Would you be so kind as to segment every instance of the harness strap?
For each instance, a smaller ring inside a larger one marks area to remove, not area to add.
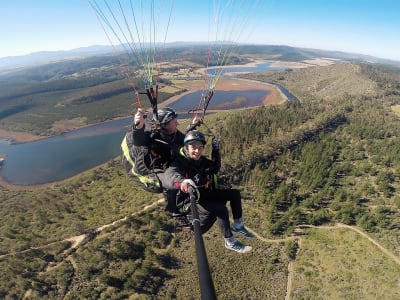
[[[131,170],[132,174],[138,178],[140,182],[146,186],[152,186],[161,187],[160,184],[159,180],[154,179],[146,176],[141,175],[135,172],[135,164],[131,157],[129,153],[129,148],[127,143],[126,136],[125,136],[121,144],[122,151],[124,156],[132,166]]]
[[[129,153],[129,148],[127,143],[126,136],[125,136],[121,144],[121,146],[123,153],[125,157],[129,162],[133,167],[134,165],[134,163]]]

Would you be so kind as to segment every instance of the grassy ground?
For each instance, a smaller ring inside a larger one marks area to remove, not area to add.
[[[247,239],[240,236],[236,236],[240,241],[253,247],[253,251],[245,254],[240,254],[233,251],[226,250],[224,246],[224,241],[216,223],[213,228],[207,233],[203,235],[204,242],[216,292],[218,299],[284,299],[286,291],[288,258],[284,251],[286,243],[284,240],[278,242],[270,241],[258,235],[253,239]],[[180,267],[172,271],[172,279],[165,284],[170,287],[170,291],[174,291],[178,299],[200,299],[200,294],[198,283],[197,263],[196,261],[194,236],[188,241],[180,241],[175,246],[170,249],[172,255],[181,261]],[[249,206],[244,204],[244,212],[248,211]],[[164,294],[157,299],[163,299]],[[253,227],[258,231],[259,227]]]
[[[294,273],[292,289],[292,299],[400,299],[399,283],[400,271],[400,266],[395,263],[365,238],[354,232],[347,229],[327,227],[323,227],[316,229],[307,229],[301,237],[301,246],[294,265]]]

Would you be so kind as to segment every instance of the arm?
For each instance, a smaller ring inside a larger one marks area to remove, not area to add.
[[[150,141],[149,134],[147,131],[145,131],[144,127],[139,129],[135,128],[135,126],[133,123],[132,130],[132,143],[136,146],[148,146]]]
[[[177,162],[175,161],[161,174],[159,174],[159,178],[162,183],[162,186],[167,189],[176,189],[174,190],[180,189],[181,184],[185,178],[185,177],[182,170]]]
[[[148,146],[149,142],[149,135],[145,130],[145,112],[143,109],[139,108],[134,116],[134,121],[132,125],[132,143],[136,146]]]
[[[211,161],[214,163],[210,164],[209,170],[210,169],[209,173],[211,174],[215,174],[218,173],[221,167],[221,158],[219,150],[219,143],[215,138],[212,140],[212,144]]]
[[[190,179],[185,178],[182,171],[177,163],[173,163],[164,173],[159,175],[159,178],[162,184],[162,186],[168,190],[180,190],[184,192],[184,193],[188,193],[189,191],[189,187],[196,189],[196,184]]]

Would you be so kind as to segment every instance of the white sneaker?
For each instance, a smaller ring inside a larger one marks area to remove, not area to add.
[[[251,246],[247,246],[240,242],[236,240],[232,243],[227,243],[229,242],[225,241],[225,247],[230,250],[237,251],[235,252],[244,253],[249,252],[253,249],[252,248]]]

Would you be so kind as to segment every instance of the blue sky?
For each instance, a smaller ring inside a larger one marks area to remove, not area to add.
[[[367,54],[379,57],[400,60],[400,0],[336,0],[330,1],[320,0],[255,0],[258,8],[252,11],[246,29],[236,41],[261,44],[283,45]],[[93,45],[106,45],[110,44],[92,9],[87,0],[5,0],[0,2],[0,57],[22,55],[38,51],[55,50],[66,50]],[[213,11],[207,7],[218,2],[227,4],[230,0],[174,0],[172,16],[168,31],[168,41],[210,41],[209,32],[210,17]],[[248,10],[244,9],[239,16],[244,19]],[[151,0],[132,0],[137,2],[147,3]],[[166,16],[169,11],[166,9],[162,11]],[[232,0],[237,3],[243,0]],[[163,1],[157,0],[156,4]],[[97,0],[100,4],[103,0]]]

